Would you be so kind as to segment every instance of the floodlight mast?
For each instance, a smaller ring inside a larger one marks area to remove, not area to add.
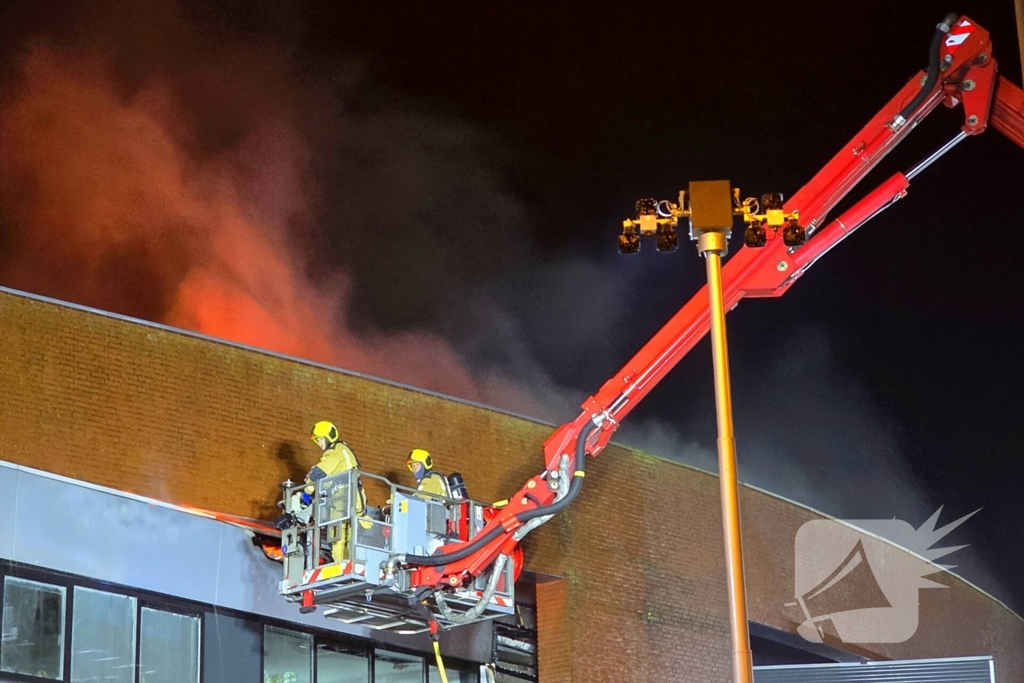
[[[758,209],[751,200],[734,202],[734,212],[747,222],[745,245],[721,268],[724,311],[732,310],[744,298],[778,297],[784,294],[813,264],[856,229],[906,195],[910,179],[964,139],[983,133],[990,124],[1024,149],[1024,91],[998,75],[988,32],[966,17],[949,16],[937,25],[928,70],[917,73],[810,181],[783,204],[779,195],[766,195]],[[579,493],[584,480],[587,455],[596,456],[605,448],[619,424],[708,332],[711,323],[707,285],[690,299],[643,348],[592,396],[583,403],[580,416],[558,428],[544,443],[545,470],[528,481],[471,541],[443,545],[431,555],[394,555],[384,568],[386,573],[408,572],[412,589],[422,596],[445,587],[463,586],[487,570],[500,555],[509,555],[528,532],[567,507]],[[950,108],[963,105],[965,121],[958,135],[907,174],[897,173],[828,224],[828,214],[878,163],[941,103]],[[691,211],[683,192],[678,202],[653,202],[644,202],[636,219],[624,222],[624,233],[636,238],[659,235],[658,227],[674,226]],[[558,476],[562,457],[568,458],[569,481]],[[671,247],[671,236],[662,241]]]

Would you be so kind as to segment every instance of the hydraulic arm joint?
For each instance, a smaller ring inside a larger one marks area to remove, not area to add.
[[[655,238],[659,252],[677,250],[680,220],[688,221],[689,234],[709,267],[709,287],[694,295],[639,351],[592,396],[583,401],[580,415],[559,427],[544,442],[545,469],[506,501],[468,542],[446,544],[429,555],[394,554],[386,564],[392,570],[405,567],[412,589],[448,590],[470,584],[501,556],[513,552],[526,533],[570,505],[583,484],[586,459],[599,454],[631,411],[713,327],[712,318],[719,320],[717,338],[725,340],[719,312],[731,310],[746,298],[779,297],[823,255],[888,206],[905,196],[911,179],[962,140],[982,133],[990,124],[1024,148],[1024,91],[997,74],[988,32],[966,17],[946,18],[935,28],[927,72],[919,72],[784,205],[781,194],[763,194],[759,200],[745,199],[726,181],[694,182],[674,201],[645,198],[637,202],[635,218],[624,220],[618,248],[622,253],[637,253],[642,238]],[[907,173],[898,173],[828,223],[829,213],[938,105],[963,106],[965,119],[959,134]],[[745,243],[718,272],[737,215],[745,224]]]

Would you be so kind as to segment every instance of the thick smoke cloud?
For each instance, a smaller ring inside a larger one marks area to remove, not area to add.
[[[466,123],[378,93],[352,65],[308,65],[282,44],[203,35],[172,4],[157,4],[141,19],[124,9],[92,18],[78,34],[40,32],[9,53],[0,112],[0,227],[5,248],[0,264],[1,284],[156,321],[472,400],[556,423],[572,418],[591,388],[565,387],[553,379],[552,368],[572,366],[585,348],[591,362],[612,372],[625,361],[602,349],[627,309],[632,277],[585,257],[531,265],[529,213],[504,179],[512,158],[495,137]],[[893,516],[920,523],[938,506],[921,494],[902,466],[896,434],[853,378],[837,376],[825,332],[810,328],[795,345],[808,353],[768,368],[737,401],[742,479],[840,517]],[[714,442],[691,416],[692,402],[682,401],[678,417],[630,421],[620,432],[618,441],[716,472]],[[964,574],[999,592],[978,561],[972,560]],[[546,330],[541,343],[531,336],[536,329]],[[786,387],[786,404],[779,403],[779,386]]]
[[[0,139],[4,152],[0,164],[4,213],[14,244],[3,264],[6,284],[160,321],[215,336],[485,402],[512,390],[493,376],[480,383],[447,342],[428,332],[382,332],[349,324],[350,278],[329,259],[322,264],[296,246],[314,237],[311,143],[293,123],[271,116],[254,119],[229,148],[196,153],[199,131],[173,83],[155,75],[126,95],[108,59],[52,45],[35,44],[22,55],[13,94],[4,105]],[[521,410],[538,410],[527,396],[509,396]],[[306,274],[320,269],[319,280]],[[343,131],[357,136],[367,131]]]

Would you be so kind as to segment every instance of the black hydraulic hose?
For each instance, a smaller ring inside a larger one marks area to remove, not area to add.
[[[540,517],[556,514],[568,506],[578,494],[582,487],[584,479],[586,458],[586,442],[591,432],[598,427],[591,421],[582,430],[577,439],[575,463],[575,471],[580,474],[574,474],[568,493],[560,500],[546,507],[525,511],[516,515],[516,519],[524,524],[530,520]]]
[[[404,564],[426,566],[439,566],[465,559],[488,543],[499,537],[504,531],[503,527],[497,526],[485,534],[455,551],[438,555],[405,555]],[[568,493],[559,501],[548,506],[519,513],[516,518],[521,524],[537,517],[551,515],[561,511],[577,496],[582,486],[584,475],[574,476]],[[576,446],[576,471],[585,472],[586,442],[590,434],[598,426],[591,422],[581,430]]]
[[[426,556],[418,555],[405,555],[404,563],[412,565],[429,566],[438,566],[464,559],[504,533],[504,529],[500,526],[496,526],[473,542],[467,544],[458,550],[446,554]]]
[[[940,56],[942,40],[957,18],[956,14],[950,12],[936,28],[930,47],[928,70],[925,83],[913,100],[898,114],[901,123],[909,118],[920,105],[931,93],[938,79],[940,66]]]

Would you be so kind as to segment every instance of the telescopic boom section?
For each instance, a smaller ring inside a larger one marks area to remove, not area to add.
[[[725,309],[732,310],[743,298],[780,297],[812,264],[852,232],[905,195],[911,178],[964,138],[984,132],[989,123],[1024,148],[1024,91],[998,76],[988,32],[965,17],[950,16],[937,26],[927,71],[918,72],[838,154],[784,205],[784,212],[798,212],[807,232],[807,242],[799,247],[789,247],[769,229],[765,247],[742,246],[723,268]],[[406,564],[420,567],[413,579],[414,586],[460,585],[469,575],[477,576],[502,553],[509,554],[519,541],[514,535],[529,519],[556,513],[568,505],[582,486],[586,455],[596,456],[607,444],[621,421],[709,331],[708,297],[705,284],[621,370],[583,403],[581,415],[557,429],[544,443],[546,470],[528,481],[475,539],[465,544],[446,545],[431,557],[407,556]],[[941,103],[951,108],[963,104],[965,121],[958,136],[908,173],[897,173],[828,225],[826,216],[877,164]],[[561,458],[569,456],[570,493],[553,505],[558,488],[569,484],[556,478]]]
[[[994,103],[991,116],[991,123],[993,127],[1015,142],[1019,146],[1024,148],[1024,91],[1000,76],[997,82]]]

